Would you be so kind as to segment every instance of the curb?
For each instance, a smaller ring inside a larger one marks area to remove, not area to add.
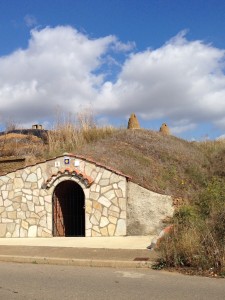
[[[78,259],[59,258],[51,257],[42,257],[20,256],[0,255],[0,262],[4,262],[25,263],[39,264],[60,265],[76,266],[93,267],[101,267],[124,268],[151,268],[151,266],[155,263],[152,261],[128,261],[106,260],[100,260]]]

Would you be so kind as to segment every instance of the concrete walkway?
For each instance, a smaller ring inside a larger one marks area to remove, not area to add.
[[[126,236],[124,237],[63,237],[41,238],[0,238],[0,245],[23,246],[39,246],[58,247],[62,247],[85,248],[95,248],[118,249],[145,249],[151,242],[153,236]]]
[[[126,267],[150,267],[155,261],[158,255],[153,251],[149,251],[145,248],[150,244],[152,237],[148,236],[128,236],[124,237],[64,237],[60,238],[56,237],[52,238],[0,238],[0,261],[37,263],[58,264],[81,266]]]

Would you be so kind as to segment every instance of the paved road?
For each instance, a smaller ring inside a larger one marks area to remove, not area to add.
[[[7,300],[15,299],[19,300],[24,299],[30,300],[49,299],[59,300],[66,299],[105,299],[125,299],[134,300],[148,299],[160,300],[164,299],[168,300],[185,299],[211,300],[224,299],[225,291],[225,279],[214,279],[199,277],[194,277],[160,271],[155,271],[148,269],[127,269],[99,268],[93,268],[47,265],[4,263],[0,263],[0,300]]]

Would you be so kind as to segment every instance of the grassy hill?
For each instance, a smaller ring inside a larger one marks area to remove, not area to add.
[[[33,135],[11,134],[4,135],[0,137],[0,153],[1,157],[12,156],[18,157],[25,156],[28,163],[59,155],[65,152],[70,152],[86,156],[120,171],[132,177],[133,181],[150,190],[164,194],[173,195],[174,197],[191,198],[205,187],[208,179],[215,175],[224,178],[225,170],[225,141],[190,142],[154,131],[148,130],[133,130],[106,128],[93,128],[82,130],[69,126],[62,126],[48,133],[48,142],[47,144],[41,139]],[[3,168],[0,172],[4,172]]]
[[[10,161],[9,157],[13,156],[18,158],[16,164],[24,163],[21,157],[25,157],[27,164],[60,155],[65,152],[70,152],[93,158],[95,160],[131,176],[133,181],[148,189],[156,192],[173,196],[175,204],[179,204],[174,216],[170,221],[173,225],[173,232],[160,244],[161,256],[159,267],[164,266],[174,267],[184,266],[225,276],[225,140],[218,141],[190,142],[172,136],[164,135],[162,133],[149,130],[136,130],[116,129],[108,127],[102,128],[91,126],[76,127],[69,123],[67,124],[59,124],[55,129],[48,132],[47,142],[32,135],[23,135],[9,134],[0,136],[0,174],[9,171],[9,163],[6,167],[5,161]],[[11,170],[16,167],[11,163]]]
[[[209,157],[203,152],[200,145],[196,143],[191,143],[172,136],[165,136],[158,132],[147,130],[119,130],[104,139],[91,144],[87,144],[78,151],[84,155],[88,155],[110,166],[118,169],[132,177],[134,182],[153,191],[176,196],[188,197],[192,194],[194,190],[199,189],[203,186],[205,180],[210,174],[211,165]]]

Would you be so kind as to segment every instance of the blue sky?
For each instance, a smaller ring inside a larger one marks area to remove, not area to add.
[[[224,34],[225,24],[225,0],[219,0],[188,0],[138,0],[79,0],[0,0],[0,126],[1,130],[11,120],[23,127],[28,127],[35,123],[41,123],[50,128],[57,108],[64,113],[71,112],[75,114],[90,106],[94,111],[99,124],[126,125],[129,116],[133,111],[138,117],[142,127],[157,130],[163,122],[167,123],[174,135],[187,139],[214,139],[225,135],[225,83],[224,66],[225,44]]]

